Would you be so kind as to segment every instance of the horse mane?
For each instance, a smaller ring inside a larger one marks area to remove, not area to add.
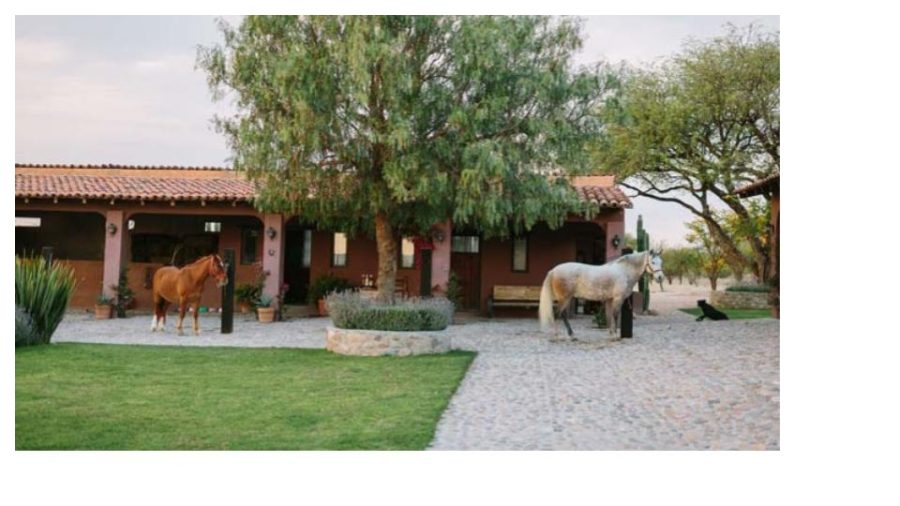
[[[636,252],[623,255],[617,258],[613,262],[615,263],[620,262],[627,263],[631,263],[635,261],[639,255],[646,254],[650,253],[647,251],[640,252]]]
[[[197,264],[205,260],[209,257],[212,257],[217,255],[214,253],[210,254],[200,257],[194,261],[189,264],[185,266]]]

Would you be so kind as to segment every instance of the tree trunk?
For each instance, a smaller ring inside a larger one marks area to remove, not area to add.
[[[376,299],[380,302],[390,303],[394,301],[395,284],[397,267],[397,246],[392,228],[384,211],[379,211],[375,217],[375,228],[379,270],[378,270]]]

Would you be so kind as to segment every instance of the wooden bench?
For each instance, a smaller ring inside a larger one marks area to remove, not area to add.
[[[520,286],[494,285],[492,294],[487,303],[489,316],[493,317],[495,307],[538,307],[539,303],[541,286]]]

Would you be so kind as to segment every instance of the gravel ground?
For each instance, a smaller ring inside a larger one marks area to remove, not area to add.
[[[469,319],[451,327],[452,347],[478,351],[478,355],[440,421],[431,448],[443,450],[598,450],[779,449],[780,390],[779,381],[779,321],[771,319],[697,322],[674,308],[692,306],[708,293],[703,287],[675,287],[651,295],[651,307],[660,315],[635,318],[634,338],[610,342],[605,330],[592,329],[589,317],[572,320],[578,342],[552,342],[538,330],[536,319]],[[86,313],[69,313],[53,337],[54,342],[80,342],[167,345],[323,348],[328,318],[302,318],[274,324],[260,324],[249,315],[235,315],[234,334],[220,335],[218,315],[201,316],[201,336],[193,336],[186,320],[186,336],[175,336],[173,318],[169,318],[167,332],[150,332],[150,315],[96,322]]]
[[[193,335],[191,319],[185,318],[183,336],[177,336],[175,329],[176,318],[171,315],[167,318],[167,329],[163,332],[150,332],[151,315],[138,315],[124,319],[94,320],[92,315],[87,313],[68,313],[53,336],[53,342],[82,342],[116,344],[259,347],[325,348],[325,327],[331,323],[329,318],[306,318],[268,324],[263,324],[256,321],[253,315],[234,314],[233,334],[220,334],[220,319],[219,314],[200,316],[200,336]]]
[[[438,426],[431,449],[452,450],[612,450],[779,449],[779,323],[771,319],[716,322],[695,322],[687,314],[637,318],[633,338],[610,342],[604,331],[590,328],[589,318],[573,320],[576,336],[584,342],[551,342],[536,331],[534,321],[510,320],[501,326],[479,322],[460,326],[455,332],[454,346],[479,352]]]

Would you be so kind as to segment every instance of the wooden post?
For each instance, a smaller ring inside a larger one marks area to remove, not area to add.
[[[622,338],[633,338],[633,293],[628,295],[628,296],[623,303],[620,313],[620,332]],[[633,253],[632,248],[623,248],[622,253],[623,255]]]
[[[41,248],[41,255],[43,258],[45,267],[49,268],[52,264],[53,256],[53,247],[46,246]]]
[[[234,291],[235,273],[235,249],[228,248],[224,250],[224,259],[227,277],[227,283],[222,289],[221,334],[231,334],[233,330]]]

